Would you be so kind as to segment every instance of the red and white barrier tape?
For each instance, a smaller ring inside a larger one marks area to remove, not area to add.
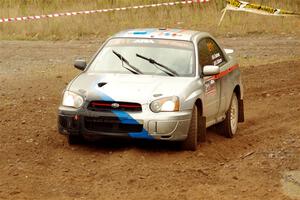
[[[84,14],[90,14],[106,12],[119,11],[123,11],[133,9],[152,8],[156,7],[165,6],[173,6],[181,4],[185,4],[200,3],[208,2],[210,0],[184,0],[186,1],[182,1],[170,2],[153,4],[134,6],[125,7],[106,9],[93,10],[83,11],[71,12],[61,13],[42,15],[33,16],[29,16],[10,18],[0,18],[0,23],[11,22],[22,21],[33,20],[37,20],[47,18],[51,18],[65,16],[72,16]]]

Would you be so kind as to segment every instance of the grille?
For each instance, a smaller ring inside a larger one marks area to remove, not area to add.
[[[90,117],[85,117],[84,121],[86,129],[92,131],[96,131],[114,133],[121,133],[138,132],[142,132],[143,128],[143,125],[139,124],[123,124],[117,119],[119,118],[111,117],[100,117],[96,118]]]
[[[109,111],[113,110],[130,111],[142,111],[142,107],[141,104],[136,103],[122,102],[103,101],[102,101],[91,101],[88,107],[89,110],[96,111]]]

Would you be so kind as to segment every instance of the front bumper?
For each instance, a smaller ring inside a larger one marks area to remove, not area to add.
[[[154,113],[150,111],[142,112],[125,112],[121,111],[105,112],[96,112],[84,109],[79,110],[62,106],[59,108],[58,121],[58,126],[60,134],[85,135],[94,135],[116,137],[125,137],[149,139],[181,141],[186,139],[188,133],[191,117],[191,111],[169,112]]]

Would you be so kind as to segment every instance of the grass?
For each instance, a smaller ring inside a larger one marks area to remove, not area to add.
[[[63,17],[33,21],[25,21],[10,23],[0,23],[0,39],[5,40],[72,40],[105,37],[124,29],[140,27],[172,27],[201,30],[209,32],[217,36],[240,36],[248,34],[289,34],[294,35],[299,34],[300,21],[300,17],[278,17],[257,15],[249,13],[232,12],[228,12],[222,24],[219,28],[218,23],[221,16],[221,11],[225,4],[225,0],[210,0],[209,3],[198,5],[152,8],[134,10],[67,17]],[[139,5],[169,1],[167,0],[65,0],[0,0],[0,18],[34,15],[49,14],[59,12],[74,11],[96,9],[135,5]],[[291,0],[250,0],[254,3],[259,3],[262,1],[264,5],[276,7],[299,12],[300,6],[300,1]]]

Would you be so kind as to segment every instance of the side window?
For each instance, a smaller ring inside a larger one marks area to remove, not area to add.
[[[219,47],[213,40],[209,38],[204,38],[206,39],[201,40],[198,45],[199,55],[199,63],[202,67],[206,65],[211,65],[220,66],[226,62],[225,58],[223,54],[223,53]]]
[[[211,55],[208,49],[206,39],[202,39],[198,44],[199,59],[199,63],[201,67],[208,65],[213,65],[212,58],[211,60]]]

